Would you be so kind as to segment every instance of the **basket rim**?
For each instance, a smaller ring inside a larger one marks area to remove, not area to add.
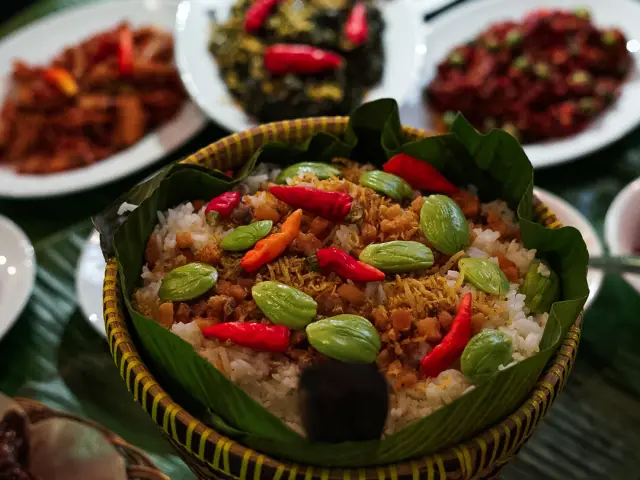
[[[380,477],[387,472],[392,479],[401,474],[415,476],[425,469],[431,474],[445,474],[452,471],[462,472],[462,478],[477,478],[480,474],[505,463],[521,448],[565,385],[574,361],[580,339],[583,313],[581,313],[570,328],[563,342],[545,368],[530,394],[518,409],[502,421],[458,445],[450,446],[428,456],[385,465],[360,468],[341,468],[300,465],[256,452],[220,434],[190,414],[171,398],[155,379],[142,360],[124,319],[125,312],[118,296],[119,275],[115,257],[107,261],[103,291],[104,319],[111,353],[130,392],[175,445],[190,453],[193,462],[203,462],[221,474],[234,475],[230,470],[230,455],[242,459],[241,473],[246,474],[248,464],[260,466],[253,476],[269,466],[274,470],[278,479],[288,470],[291,478],[296,478],[296,474],[309,478],[319,475],[323,478],[345,478],[354,474],[359,478]],[[244,147],[254,151],[262,144],[274,139],[289,141],[302,139],[318,131],[337,134],[344,133],[349,117],[318,117],[270,123],[225,137],[185,158],[181,163],[204,164],[211,157],[220,162],[219,169]],[[534,213],[537,220],[548,228],[560,228],[562,224],[546,205],[534,196]],[[403,126],[403,132],[410,140],[430,136],[427,131]],[[498,455],[498,446],[503,447]]]

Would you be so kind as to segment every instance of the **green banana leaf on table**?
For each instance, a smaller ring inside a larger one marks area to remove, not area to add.
[[[410,141],[403,135],[396,102],[387,98],[363,105],[353,112],[346,133],[340,138],[321,132],[297,146],[274,141],[258,150],[232,181],[216,170],[182,164],[171,166],[149,181],[134,188],[93,221],[101,233],[104,256],[117,258],[123,298],[137,345],[150,369],[164,388],[189,411],[222,433],[257,451],[303,463],[327,466],[363,466],[388,463],[428,454],[466,439],[502,419],[517,409],[524,400],[581,310],[588,295],[586,277],[588,254],[580,233],[570,226],[550,231],[532,220],[533,168],[517,141],[507,133],[496,130],[482,136],[462,117],[458,115],[449,134]],[[258,162],[267,162],[287,165],[301,161],[329,161],[337,155],[380,166],[388,159],[401,151],[432,164],[457,185],[475,185],[484,201],[503,198],[517,213],[525,248],[537,249],[538,257],[547,260],[561,280],[561,300],[553,304],[538,354],[505,370],[450,404],[380,441],[357,442],[334,445],[309,443],[261,406],[194,351],[190,344],[133,309],[130,299],[139,281],[146,243],[157,221],[156,212],[196,198],[211,198],[242,182]],[[127,216],[118,216],[117,211],[124,200],[139,206]]]

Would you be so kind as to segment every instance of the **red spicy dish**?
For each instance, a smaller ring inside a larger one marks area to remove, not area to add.
[[[21,61],[14,62],[9,92],[0,111],[0,164],[7,164],[21,174],[47,174],[77,168],[94,163],[136,143],[150,131],[173,117],[181,107],[185,99],[185,94],[174,64],[172,35],[153,26],[146,26],[135,29],[124,23],[113,29],[99,33],[77,45],[68,47],[47,66],[30,66]]]
[[[424,97],[428,107],[436,113],[444,130],[459,110],[480,131],[502,128],[514,134],[523,144],[575,134],[585,128],[592,119],[615,101],[620,87],[632,66],[632,59],[626,47],[627,42],[623,33],[616,28],[598,29],[592,22],[588,10],[580,9],[575,11],[553,10],[536,10],[519,22],[510,21],[494,24],[469,43],[455,48],[439,66],[436,77],[425,90]]]

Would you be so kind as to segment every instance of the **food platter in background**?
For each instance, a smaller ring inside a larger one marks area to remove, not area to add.
[[[640,203],[640,177],[628,185],[616,196],[605,216],[605,239],[612,256],[640,255],[640,211],[638,207]],[[624,274],[623,278],[640,294],[640,274]]]
[[[176,61],[184,84],[191,97],[210,118],[231,131],[241,131],[257,125],[255,121],[245,114],[230,95],[224,82],[219,75],[219,70],[214,59],[209,51],[212,18],[219,22],[228,18],[234,0],[211,0],[189,1],[185,0],[180,4],[176,18],[175,39],[175,49]],[[384,70],[381,83],[366,93],[365,100],[369,101],[380,98],[391,97],[401,102],[413,82],[417,80],[426,48],[423,43],[421,20],[408,0],[398,0],[391,2],[382,2],[378,4],[385,26],[383,35],[384,59]]]
[[[561,223],[565,226],[573,226],[579,230],[586,244],[590,256],[599,257],[604,254],[604,249],[599,237],[591,223],[576,209],[563,199],[545,190],[539,188],[535,188],[534,193],[556,216]],[[602,285],[604,277],[603,271],[591,268],[588,272],[587,279],[589,290],[589,296],[585,304],[584,308],[586,311],[596,298]]]
[[[36,272],[36,264],[33,246],[22,230],[9,219],[0,215],[0,339],[4,336],[18,318],[32,293]]]
[[[154,25],[171,32],[175,21],[177,2],[159,1],[127,0],[128,1],[103,2],[66,10],[25,27],[0,42],[0,70],[2,77],[0,90],[6,91],[13,61],[18,58],[34,64],[47,64],[67,46],[74,45],[99,32],[113,28],[123,21],[127,21],[134,27],[142,25]],[[206,119],[195,105],[187,100],[177,115],[130,147],[93,164],[82,168],[44,175],[26,175],[18,174],[6,167],[0,167],[0,196],[29,198],[68,194],[88,189],[116,180],[148,166],[184,143],[205,125]]]
[[[507,20],[520,20],[533,10],[541,8],[571,10],[584,7],[590,11],[594,23],[599,27],[619,27],[628,39],[627,47],[631,54],[634,64],[630,74],[622,86],[620,97],[582,132],[562,139],[529,144],[523,147],[535,168],[548,167],[569,161],[596,151],[614,142],[633,130],[640,122],[640,111],[635,107],[640,101],[640,82],[637,72],[637,53],[640,49],[640,4],[631,0],[613,0],[606,2],[591,0],[543,0],[533,3],[527,0],[483,0],[474,2],[466,2],[457,6],[437,17],[428,24],[426,42],[428,47],[421,79],[412,89],[401,106],[401,118],[403,124],[420,128],[437,129],[436,120],[426,109],[422,99],[422,91],[435,76],[437,64],[443,60],[453,48],[468,40],[472,39],[491,25]]]

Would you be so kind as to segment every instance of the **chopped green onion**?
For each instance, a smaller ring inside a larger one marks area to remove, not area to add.
[[[569,81],[575,85],[586,85],[590,84],[592,79],[590,74],[583,70],[578,70],[572,74]]]
[[[548,79],[550,75],[550,69],[548,64],[541,62],[539,62],[534,65],[533,69],[536,76],[541,79]]]
[[[529,68],[530,64],[529,59],[525,56],[519,56],[514,60],[513,65],[517,70],[523,71]]]
[[[615,31],[611,30],[604,30],[601,35],[601,39],[602,43],[608,46],[612,46],[616,44],[618,40],[618,37]]]
[[[458,51],[453,51],[455,52],[451,53],[448,59],[449,63],[455,66],[464,66],[466,63],[465,59],[462,53]]]
[[[510,30],[507,34],[506,39],[507,45],[510,47],[514,47],[520,44],[523,38],[523,36],[519,29],[514,28]]]
[[[595,100],[591,97],[584,97],[579,100],[579,106],[582,112],[589,115],[595,113],[596,109],[596,105]]]
[[[490,52],[494,52],[500,49],[500,45],[496,37],[492,36],[488,36],[483,38],[483,43],[486,49],[487,48]]]
[[[575,16],[579,18],[587,20],[591,18],[591,12],[586,8],[578,8],[574,10],[574,12]]]

